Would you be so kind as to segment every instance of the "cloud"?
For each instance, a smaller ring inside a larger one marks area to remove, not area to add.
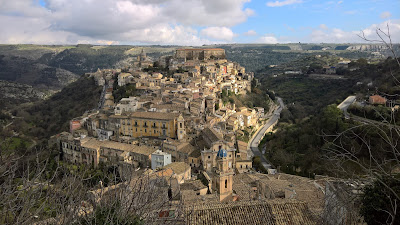
[[[256,36],[257,34],[257,32],[253,30],[248,30],[247,32],[243,33],[243,35],[248,36]]]
[[[391,13],[387,11],[386,12],[382,12],[380,15],[380,16],[382,19],[386,19],[391,17]]]
[[[341,29],[336,28],[316,29],[313,30],[310,35],[306,38],[305,42],[309,42],[320,43],[322,42],[327,43],[356,43],[367,42],[358,36],[364,33],[366,39],[373,41],[378,41],[380,40],[375,31],[379,28],[383,30],[381,31],[387,32],[387,25],[389,25],[390,30],[390,34],[393,42],[396,43],[400,42],[400,20],[393,20],[391,21],[386,21],[382,23],[378,24],[373,24],[368,27],[358,31],[345,31]]]
[[[207,0],[45,0],[45,7],[40,6],[37,0],[20,0],[16,1],[0,0],[0,25],[3,29],[0,33],[0,43],[31,43],[46,44],[51,43],[68,44],[74,44],[80,41],[92,43],[109,43],[118,41],[125,44],[143,43],[176,44],[186,43],[188,45],[199,45],[211,42],[200,37],[198,32],[192,27],[219,27],[224,29],[220,40],[231,40],[234,36],[229,27],[237,25],[246,21],[248,17],[254,15],[254,11],[244,5],[250,0],[215,0],[211,2]]]
[[[283,1],[267,2],[266,5],[270,7],[280,7],[288,5],[296,4],[304,2],[301,0],[285,0]]]
[[[214,39],[219,40],[231,41],[236,34],[233,33],[232,30],[226,27],[207,27],[209,28],[202,29],[200,33],[203,37],[204,36]]]
[[[324,29],[325,30],[329,28],[324,24],[320,24],[319,27],[320,29]]]
[[[185,25],[214,26],[226,26],[230,27],[246,21],[248,17],[254,15],[254,10],[244,7],[244,4],[250,0],[215,0],[211,1],[207,0],[172,0],[164,3],[161,14],[169,17],[169,22],[173,21],[181,23]]]
[[[262,37],[257,41],[260,43],[270,44],[274,44],[278,43],[278,39],[275,36],[271,35],[266,35]]]

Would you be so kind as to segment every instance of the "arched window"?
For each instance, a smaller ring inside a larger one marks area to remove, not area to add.
[[[225,188],[227,188],[228,183],[226,179],[225,182]]]

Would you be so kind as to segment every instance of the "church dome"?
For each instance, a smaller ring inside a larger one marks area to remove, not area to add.
[[[217,154],[217,157],[223,158],[227,157],[227,151],[223,149],[220,149]]]

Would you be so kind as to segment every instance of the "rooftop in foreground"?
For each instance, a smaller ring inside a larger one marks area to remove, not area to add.
[[[294,225],[312,225],[317,224],[316,219],[309,210],[306,203],[298,201],[260,201],[243,201],[224,203],[200,204],[193,205],[185,207],[185,219],[188,224],[193,224],[197,225],[202,224],[245,225],[251,224],[260,225],[285,225],[289,224]]]

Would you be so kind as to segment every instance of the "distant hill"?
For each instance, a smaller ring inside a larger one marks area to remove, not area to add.
[[[43,64],[41,64],[34,60],[23,57],[15,56],[8,56],[0,55],[0,80],[3,80],[30,85],[40,90],[59,90],[66,85],[76,80],[79,76],[69,71],[58,68],[53,67]]]
[[[73,118],[83,115],[83,112],[97,108],[98,103],[102,89],[102,87],[96,85],[93,77],[83,76],[76,81],[63,88],[60,92],[56,93],[46,100],[41,100],[32,104],[20,107],[12,111],[12,114],[17,117],[22,119],[14,121],[12,129],[17,130],[26,135],[40,139],[49,137],[55,134],[69,129],[69,121]]]
[[[202,47],[217,47],[225,49],[226,53],[228,59],[238,62],[245,67],[247,71],[255,72],[271,65],[279,65],[291,62],[297,59],[300,59],[304,56],[308,55],[312,56],[317,55],[335,55],[341,57],[350,59],[367,58],[385,58],[393,54],[382,44],[332,44],[326,43],[318,44],[296,43],[292,44],[228,44],[204,46]],[[400,55],[400,45],[395,43],[394,48],[398,55]]]
[[[42,92],[41,92],[29,85],[25,84],[11,82],[0,80],[0,110],[2,110],[17,105],[28,102],[32,102],[40,100],[45,98],[46,94]]]
[[[96,71],[99,67],[100,69],[107,68],[113,68],[116,63],[125,58],[129,56],[124,53],[133,47],[127,46],[111,46],[96,48],[90,45],[79,45],[75,48],[67,49],[57,54],[51,53],[47,53],[42,56],[38,61],[42,63],[53,67],[60,68],[67,70],[79,75],[83,75],[84,73]]]

